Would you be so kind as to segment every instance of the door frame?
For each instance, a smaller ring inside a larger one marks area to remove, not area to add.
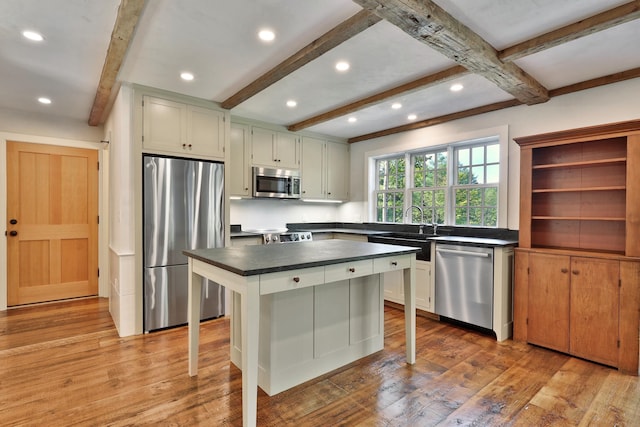
[[[98,279],[98,296],[103,297],[109,297],[108,264],[107,238],[108,234],[108,192],[108,145],[97,142],[50,137],[4,132],[0,132],[0,171],[5,171],[0,174],[0,224],[3,224],[2,231],[6,230],[7,192],[7,179],[6,175],[7,157],[6,149],[7,141],[12,141],[89,149],[97,150],[100,167],[98,173],[98,213],[101,219],[98,228],[98,265],[101,273]],[[8,290],[7,277],[7,238],[3,232],[0,236],[0,311],[7,310],[7,294]]]

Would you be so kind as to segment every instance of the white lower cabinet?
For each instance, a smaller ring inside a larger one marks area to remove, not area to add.
[[[382,349],[384,344],[384,313],[380,274],[371,274],[353,278],[264,295],[260,296],[260,323],[258,369],[258,386],[271,396]],[[233,328],[231,360],[237,366],[241,366],[241,330],[239,317],[232,315]],[[233,313],[240,313],[240,298],[233,294]],[[298,275],[297,271],[283,273]]]
[[[416,263],[416,308],[433,313],[434,311],[434,287],[432,271],[432,266],[430,262],[417,260]],[[384,273],[384,299],[399,304],[404,304],[404,283],[402,270]]]

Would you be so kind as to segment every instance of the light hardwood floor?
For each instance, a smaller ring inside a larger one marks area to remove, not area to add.
[[[498,343],[492,338],[470,330],[420,317],[417,322],[417,363],[411,367],[404,362],[403,311],[388,307],[385,311],[385,349],[369,357],[272,397],[258,391],[258,426],[363,426],[498,425],[549,426],[585,425],[604,426],[640,426],[640,382],[638,377],[622,375],[613,369],[536,347],[510,341]],[[113,326],[105,299],[87,299],[14,309],[0,313],[0,425],[67,426],[172,425],[241,426],[241,373],[228,360],[229,322],[226,318],[209,321],[202,325],[199,375],[191,379],[187,373],[187,327],[120,339]]]

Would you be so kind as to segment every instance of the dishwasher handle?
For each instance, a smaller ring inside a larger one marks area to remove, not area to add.
[[[491,254],[487,252],[475,252],[460,250],[449,249],[439,248],[436,245],[436,251],[442,253],[448,253],[457,255],[472,256],[476,257],[487,258],[491,257]]]

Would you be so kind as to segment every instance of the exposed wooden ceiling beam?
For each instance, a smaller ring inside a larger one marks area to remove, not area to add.
[[[353,143],[389,135],[427,127],[455,120],[511,107],[523,104],[517,100],[511,100],[487,105],[463,111],[432,118],[371,133],[354,137],[348,139],[348,143]],[[636,78],[640,78],[640,67],[593,79],[586,81],[551,90],[549,93],[551,97],[559,96],[580,91]]]
[[[473,72],[484,77],[523,103],[531,105],[538,103],[545,102],[549,99],[547,89],[512,62],[501,61],[495,48],[467,27],[430,0],[352,0],[357,4],[397,26],[408,34]]]
[[[347,40],[353,37],[381,20],[382,19],[366,10],[362,10],[312,42],[260,77],[221,103],[222,108],[231,109],[285,77],[330,50]]]
[[[614,26],[640,18],[640,0],[636,0],[593,16],[517,44],[507,48],[499,52],[498,57],[503,61],[512,61],[559,45],[594,33],[605,30]]]
[[[296,131],[351,113],[381,102],[387,99],[419,90],[445,82],[469,73],[467,69],[461,66],[456,66],[421,78],[359,100],[351,103],[312,117],[305,120],[288,126],[288,130],[292,131]]]
[[[119,7],[117,17],[115,22],[100,79],[88,121],[89,126],[96,126],[100,124],[106,107],[111,97],[113,87],[132,38],[133,33],[145,4],[145,0],[122,0]]]
[[[451,121],[481,114],[523,104],[518,100],[514,99],[512,100],[504,101],[453,113],[420,121],[363,135],[347,139],[349,143],[353,143],[389,135],[423,128]]]

